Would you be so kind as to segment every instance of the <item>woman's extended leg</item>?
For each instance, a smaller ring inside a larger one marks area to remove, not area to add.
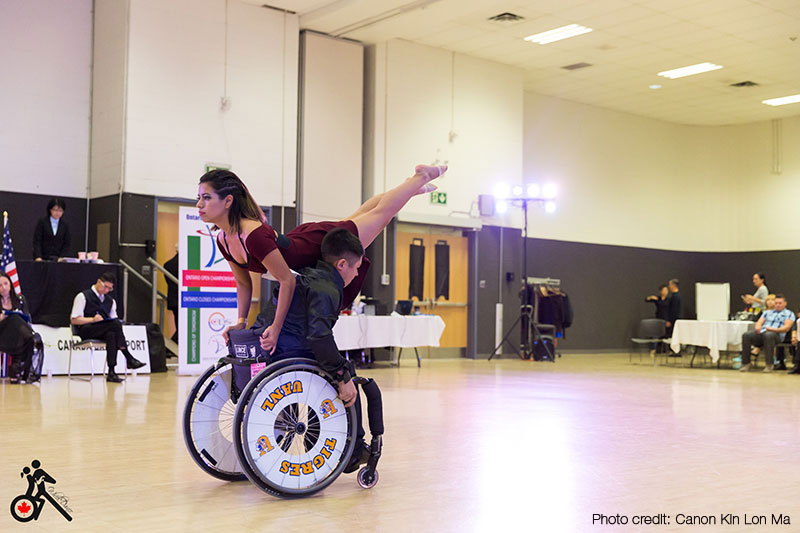
[[[413,196],[436,189],[429,182],[441,176],[447,170],[447,166],[436,166],[418,165],[415,169],[415,175],[396,187],[369,200],[350,218],[356,224],[362,245],[366,248],[388,224],[391,220]],[[374,200],[374,205],[369,205]]]
[[[360,206],[357,211],[342,220],[353,220],[357,217],[366,213],[377,207],[381,199],[386,193],[379,193],[369,199]],[[416,195],[425,194],[436,190],[437,186],[431,183],[427,183],[420,188],[415,194]],[[415,177],[410,177],[405,181],[413,180]]]

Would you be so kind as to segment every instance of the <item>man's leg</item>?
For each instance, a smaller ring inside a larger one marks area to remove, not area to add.
[[[129,351],[127,347],[127,342],[124,335],[121,322],[115,321],[113,323],[117,344],[116,345],[118,349],[125,356],[127,368],[132,369],[136,369],[146,365],[134,357]]]
[[[741,354],[742,364],[741,370],[746,371],[750,369],[751,349],[752,346],[763,346],[763,338],[760,333],[753,331],[743,334],[742,339],[742,350]]]
[[[773,367],[775,350],[776,345],[780,342],[780,334],[770,331],[763,333],[764,343],[765,371],[772,371]]]
[[[362,245],[366,248],[389,223],[394,216],[399,212],[412,197],[418,194],[431,181],[439,177],[447,170],[447,166],[432,166],[418,165],[415,170],[416,174],[400,185],[378,196],[375,206],[351,218],[356,225]]]

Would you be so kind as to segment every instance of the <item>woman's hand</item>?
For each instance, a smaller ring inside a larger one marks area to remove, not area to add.
[[[237,323],[239,324],[234,324],[226,327],[222,332],[222,336],[227,344],[229,341],[229,337],[228,332],[231,330],[243,330],[246,324],[242,323]]]
[[[277,346],[278,338],[280,334],[280,329],[276,328],[274,323],[266,328],[261,336],[260,343],[262,348],[270,354],[274,353]]]

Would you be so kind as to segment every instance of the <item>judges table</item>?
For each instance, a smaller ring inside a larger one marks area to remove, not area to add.
[[[117,282],[111,294],[117,302],[118,315],[121,315],[124,308],[122,280],[122,267],[115,263],[82,263],[17,261],[17,265],[21,290],[27,302],[33,323],[56,327],[68,326],[74,298],[78,293],[91,287],[104,272],[110,271],[116,276]]]
[[[741,342],[743,334],[754,329],[754,322],[748,321],[723,321],[689,320],[676,320],[670,345],[674,353],[679,353],[681,345],[691,345],[708,347],[711,360],[716,363],[719,359],[721,350],[740,351],[742,346]]]
[[[334,338],[340,350],[348,350],[370,348],[394,347],[403,348],[416,348],[422,346],[439,346],[439,341],[445,327],[444,321],[438,315],[411,315],[407,316],[396,314],[388,316],[356,315],[344,315],[339,317],[333,329]]]

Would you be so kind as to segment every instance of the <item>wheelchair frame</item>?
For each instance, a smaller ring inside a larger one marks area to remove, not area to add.
[[[219,479],[234,481],[246,478],[263,491],[279,497],[294,497],[310,495],[327,487],[341,474],[350,462],[356,443],[356,414],[354,406],[345,408],[338,396],[336,382],[310,358],[287,358],[269,364],[239,390],[236,373],[250,370],[250,364],[264,362],[264,355],[254,358],[224,357],[204,372],[189,394],[183,416],[184,439],[192,458],[204,471]],[[364,488],[370,488],[378,482],[376,466],[381,454],[383,426],[380,391],[373,380],[355,376],[354,382],[362,387],[367,398],[368,416],[372,438],[368,463],[358,472],[357,481]],[[286,380],[285,376],[294,373],[294,380]],[[346,432],[342,427],[342,418],[346,423]],[[263,459],[266,454],[276,451],[268,456],[269,461]],[[200,403],[208,399],[209,406]],[[316,391],[311,402],[312,389]],[[230,429],[229,437],[224,431]]]

